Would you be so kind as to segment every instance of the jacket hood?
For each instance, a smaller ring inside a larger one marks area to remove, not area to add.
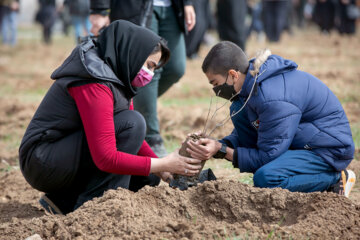
[[[153,51],[159,42],[160,41],[160,37],[150,30],[136,25],[130,22],[122,20],[118,20],[111,23],[99,36],[97,42],[99,56],[112,70],[117,77],[121,80],[130,96],[134,96],[137,92],[137,88],[132,86],[131,83],[134,79],[149,56]]]
[[[271,55],[270,56],[271,52],[267,50],[269,52],[264,52],[260,55],[253,59],[249,60],[249,69],[244,82],[240,95],[245,96],[249,94],[254,83],[256,73],[258,73],[258,76],[256,80],[257,84],[269,79],[274,76],[291,71],[296,70],[298,66],[295,62],[285,59],[280,56],[276,55]],[[260,62],[256,61],[260,58]]]
[[[116,76],[112,70],[99,56],[97,52],[97,48],[93,40],[88,41],[83,43],[75,48],[67,59],[63,63],[63,64],[52,73],[51,78],[55,80],[62,78],[74,78],[91,79],[95,79],[109,81],[116,83],[122,86],[125,86],[120,79]]]
[[[69,77],[88,78],[109,81],[117,83],[123,86],[130,98],[137,94],[137,88],[132,86],[131,83],[140,70],[146,60],[160,41],[160,37],[148,29],[136,25],[127,21],[117,20],[112,23],[102,31],[97,40],[89,40],[74,49],[70,56],[64,62],[51,76],[54,79]]]

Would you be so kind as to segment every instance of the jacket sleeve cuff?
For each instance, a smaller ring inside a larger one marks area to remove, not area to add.
[[[251,161],[248,160],[250,159],[254,159],[250,157],[250,153],[249,152],[246,148],[241,147],[237,147],[239,148],[234,149],[233,162],[233,166],[237,168],[239,168],[240,172],[243,172],[254,173],[255,171],[254,167]]]
[[[104,16],[108,16],[110,13],[110,9],[91,9],[90,12],[90,14],[98,14]]]
[[[234,148],[233,159],[232,163],[234,168],[239,168],[238,159],[238,153],[237,149],[235,149]]]
[[[185,7],[187,5],[193,5],[193,1],[191,0],[185,0],[184,3]]]
[[[233,146],[231,142],[229,140],[225,139],[219,139],[221,140],[217,140],[221,143],[222,143],[231,148],[233,148]]]

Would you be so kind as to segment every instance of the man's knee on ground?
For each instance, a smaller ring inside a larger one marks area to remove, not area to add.
[[[253,177],[254,186],[264,188],[269,188],[278,187],[279,185],[279,184],[274,182],[274,178],[273,171],[262,167],[263,168],[259,168],[255,173]]]

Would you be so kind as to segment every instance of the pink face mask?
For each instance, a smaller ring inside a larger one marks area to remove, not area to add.
[[[148,84],[152,79],[154,75],[154,72],[153,72],[146,67],[144,66],[143,65],[141,69],[139,72],[131,83],[132,86],[137,87],[142,87]]]

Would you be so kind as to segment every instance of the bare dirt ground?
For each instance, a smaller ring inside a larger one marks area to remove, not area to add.
[[[107,191],[103,197],[90,201],[74,212],[65,216],[46,215],[37,202],[42,193],[32,189],[25,181],[18,168],[18,147],[26,127],[47,89],[51,85],[50,74],[66,57],[72,49],[72,39],[56,38],[53,46],[43,46],[36,40],[22,40],[16,50],[0,47],[0,230],[0,239],[23,239],[37,233],[44,239],[267,239],[360,239],[360,184],[356,185],[349,199],[330,193],[294,193],[280,189],[264,189],[254,188],[251,183],[251,174],[241,174],[227,163],[213,160],[207,161],[205,168],[211,166],[219,180],[214,182],[209,182],[183,192],[170,188],[164,184],[156,188],[145,188],[136,193],[122,189]],[[298,63],[301,70],[307,71],[318,77],[330,87],[342,102],[350,121],[357,148],[360,142],[360,65],[360,35],[350,38],[337,35],[323,36],[313,29],[303,32],[296,32],[294,36],[285,36],[279,44],[257,43],[253,37],[248,44],[247,54],[252,57],[258,48],[269,47],[273,53],[293,60]],[[201,50],[199,59],[188,61],[187,72],[183,79],[159,100],[159,111],[162,133],[166,140],[169,151],[177,148],[188,133],[203,129],[212,93],[211,88],[201,70],[201,63],[209,48],[204,46]],[[230,122],[214,132],[213,137],[219,138],[229,133],[233,127]],[[359,149],[357,149],[356,158],[349,167],[360,177]],[[211,122],[210,127],[226,117],[228,110],[226,105]],[[213,100],[212,111],[223,102]]]

